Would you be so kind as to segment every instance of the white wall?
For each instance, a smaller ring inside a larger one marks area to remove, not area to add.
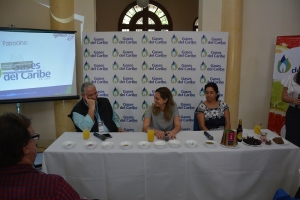
[[[300,35],[300,28],[298,20],[300,19],[300,0],[244,0],[243,32],[242,51],[241,74],[239,117],[243,119],[243,124],[244,128],[252,128],[255,121],[261,121],[265,129],[267,125],[269,104],[272,80],[273,67],[276,36],[281,35]],[[0,26],[2,27],[11,24],[21,28],[27,28],[50,29],[49,9],[35,2],[41,2],[49,5],[49,0],[0,0]],[[43,138],[51,139],[55,139],[55,124],[53,106],[53,102],[41,102],[37,103],[26,103],[25,108],[26,113],[33,118],[33,125],[37,132],[43,133]],[[199,7],[203,12],[199,19],[203,16],[202,31],[221,31],[221,18],[222,0],[199,0]],[[80,0],[75,0],[75,13],[84,17],[84,22],[83,31],[95,31],[95,0],[84,1]],[[77,34],[76,37],[77,71],[78,87],[82,81],[82,75],[81,68],[82,64],[81,53],[80,30],[80,26],[82,22],[77,20],[76,25]],[[16,111],[15,105],[0,105],[0,111]]]

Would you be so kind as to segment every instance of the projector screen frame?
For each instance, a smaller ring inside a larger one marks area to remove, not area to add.
[[[78,99],[80,98],[78,94],[75,95],[71,94],[70,95],[62,96],[52,96],[38,97],[14,99],[0,99],[0,104],[5,104],[20,103],[35,102],[48,101],[67,100]],[[55,33],[62,34],[60,33],[70,34],[74,34],[74,37],[77,31],[63,30],[59,30],[39,29],[23,28],[9,27],[0,27],[0,31],[10,32],[14,32],[39,33]],[[74,63],[74,71],[75,81],[76,79],[76,54],[75,52]],[[76,45],[75,43],[75,47],[74,51],[76,51]],[[75,83],[75,88],[76,86],[76,81]]]

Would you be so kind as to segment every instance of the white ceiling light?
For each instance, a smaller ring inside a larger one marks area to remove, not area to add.
[[[144,8],[148,6],[149,2],[149,0],[136,0],[138,6]]]

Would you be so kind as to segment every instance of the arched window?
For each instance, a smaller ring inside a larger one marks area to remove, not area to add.
[[[173,30],[171,17],[170,16],[166,9],[160,4],[154,1],[150,1],[149,5],[147,7],[143,8],[139,7],[136,3],[136,1],[135,1],[131,3],[124,9],[124,10],[120,16],[118,26],[118,30],[121,31],[171,31]]]
[[[198,19],[197,17],[194,21],[193,26],[193,31],[198,31]]]

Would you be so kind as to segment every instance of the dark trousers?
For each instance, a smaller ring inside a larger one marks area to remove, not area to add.
[[[300,147],[300,108],[296,108],[291,106],[289,106],[287,111],[286,114],[286,119],[285,123],[286,129],[286,135],[285,139],[286,139],[297,146]]]

